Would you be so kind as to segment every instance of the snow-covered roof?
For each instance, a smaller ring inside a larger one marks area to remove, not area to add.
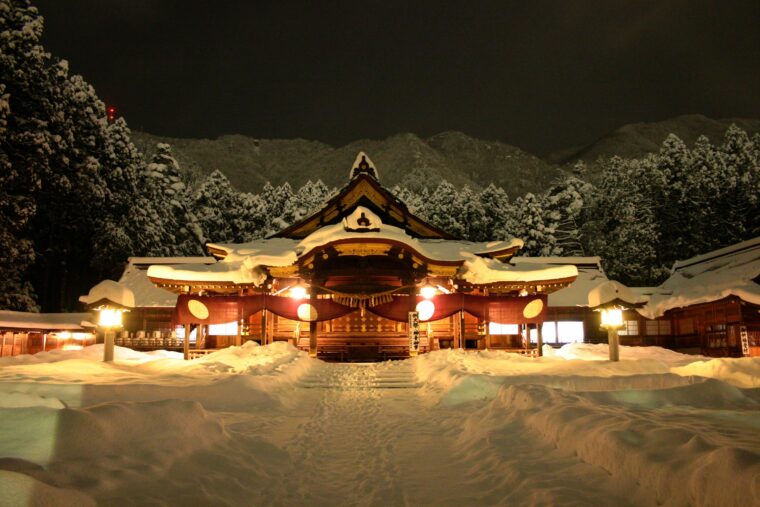
[[[290,266],[313,251],[329,244],[355,241],[373,243],[384,242],[402,245],[429,261],[463,265],[460,277],[472,283],[481,284],[497,282],[537,282],[577,276],[577,268],[573,265],[540,265],[536,264],[517,266],[503,263],[497,260],[481,257],[521,248],[523,244],[521,239],[513,239],[505,241],[477,242],[413,238],[403,229],[382,223],[379,217],[366,208],[359,206],[341,222],[321,227],[302,239],[278,238],[264,239],[242,244],[209,244],[208,248],[225,253],[223,260],[210,266],[186,264],[178,265],[152,265],[148,270],[148,276],[155,279],[182,281],[215,282],[261,285],[266,279],[265,267],[281,267]],[[362,215],[371,223],[366,230],[356,230]]]
[[[510,262],[517,265],[524,264],[564,265],[571,264],[577,268],[577,278],[569,286],[548,294],[548,307],[566,307],[587,306],[589,292],[595,287],[608,280],[601,266],[601,260],[599,256],[581,257],[558,257],[513,257]]]
[[[88,294],[80,297],[79,301],[87,305],[92,305],[100,303],[113,303],[120,306],[130,308],[135,307],[135,300],[133,292],[127,287],[113,280],[103,280],[91,288]]]
[[[613,280],[602,282],[602,283],[594,287],[588,294],[588,307],[595,308],[604,305],[614,304],[641,305],[649,299],[632,290],[623,284]]]
[[[651,295],[647,304],[637,311],[648,318],[655,318],[663,315],[666,311],[676,308],[714,301],[733,295],[751,303],[760,304],[760,285],[756,282],[760,274],[760,236],[759,237],[675,263],[670,277]]]
[[[148,279],[147,270],[150,265],[171,265],[176,264],[207,265],[217,263],[213,257],[199,257],[130,257],[121,277],[119,283],[129,288],[134,294],[135,306],[144,308],[151,307],[157,308],[162,307],[175,307],[178,295],[157,287]]]
[[[41,313],[10,311],[4,310],[0,312],[0,329],[33,330],[51,330],[81,331],[87,328],[91,328],[95,326],[90,321],[93,316],[89,313]]]

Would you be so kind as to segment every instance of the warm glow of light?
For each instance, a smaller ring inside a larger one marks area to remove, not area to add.
[[[435,296],[437,291],[436,288],[430,285],[424,285],[420,290],[420,294],[423,298],[427,299],[431,299]]]
[[[420,321],[426,321],[430,319],[433,315],[435,311],[435,306],[433,302],[427,299],[419,302],[416,306],[416,311],[418,312]]]
[[[623,326],[623,313],[621,309],[617,308],[610,308],[601,310],[601,321],[602,327],[609,328],[615,328]]]
[[[83,346],[78,344],[64,344],[62,348],[62,350],[79,350],[83,349]]]
[[[118,309],[108,308],[104,308],[99,311],[99,325],[104,328],[121,327],[122,323],[122,310]]]
[[[305,287],[301,285],[296,285],[290,289],[290,297],[294,299],[299,300],[304,299],[308,295]]]
[[[65,331],[61,332],[55,333],[55,337],[58,339],[68,339],[72,337],[71,333],[67,331]]]

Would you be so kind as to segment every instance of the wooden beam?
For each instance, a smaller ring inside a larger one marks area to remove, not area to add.
[[[191,328],[190,324],[185,324],[184,328],[185,332],[184,331],[183,346],[183,354],[184,360],[189,360],[189,341]]]
[[[268,342],[268,333],[267,310],[262,308],[261,313],[261,338],[260,336],[261,345],[266,345]]]
[[[460,310],[459,315],[459,321],[460,323],[459,328],[458,339],[458,343],[456,348],[463,349],[465,348],[465,342],[466,338],[465,329],[466,325],[465,324],[465,314],[464,310]]]
[[[540,358],[543,354],[542,348],[543,346],[542,325],[542,323],[538,323],[536,324],[537,330],[537,354]]]
[[[313,321],[309,323],[309,355],[312,357],[317,357],[317,321]],[[313,306],[317,298],[317,289],[312,285],[310,293],[310,302]]]

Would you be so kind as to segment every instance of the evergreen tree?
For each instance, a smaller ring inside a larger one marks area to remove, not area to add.
[[[517,198],[514,205],[515,215],[515,230],[512,235],[523,240],[524,244],[521,254],[529,256],[546,256],[559,255],[559,251],[553,229],[544,223],[545,213],[541,199],[531,193],[527,193],[524,197]]]
[[[757,229],[758,220],[757,216],[760,209],[758,205],[758,191],[760,187],[760,172],[759,163],[756,154],[756,147],[745,131],[733,124],[725,132],[724,141],[720,149],[724,162],[725,177],[728,178],[728,191],[717,205],[721,207],[723,212],[733,226],[734,238],[726,238],[727,241],[734,242],[747,238],[750,232]]]
[[[427,211],[427,207],[429,204],[429,192],[426,187],[422,187],[420,191],[413,191],[405,186],[395,185],[391,191],[396,197],[406,205],[409,212],[423,219],[428,219]]]
[[[454,207],[461,211],[460,221],[464,230],[463,235],[464,238],[471,241],[485,241],[492,238],[488,236],[487,221],[485,209],[479,199],[479,195],[474,192],[467,184],[457,196],[457,201]]]
[[[648,285],[661,278],[664,274],[657,262],[657,247],[659,236],[652,202],[649,195],[642,192],[639,183],[647,169],[641,167],[642,161],[625,161],[618,156],[603,162],[602,179],[590,205],[590,218],[586,225],[587,251],[602,257],[608,277],[630,285]]]
[[[274,200],[270,214],[274,218],[271,223],[272,233],[283,229],[294,223],[299,213],[299,206],[297,198],[288,182],[286,182],[277,188],[274,194]],[[275,210],[280,210],[279,214],[275,216]]]
[[[443,180],[433,192],[428,200],[428,204],[426,207],[426,214],[431,223],[458,238],[463,238],[465,234],[465,227],[461,219],[462,215],[461,202],[454,186],[446,180]]]
[[[187,205],[190,193],[180,176],[178,163],[172,155],[170,145],[163,143],[159,143],[155,154],[140,174],[139,186],[142,190],[140,197],[131,209],[130,236],[136,243],[133,250],[139,255],[162,255],[166,256],[189,255],[204,255],[203,245],[206,241],[203,231],[194,215]]]
[[[267,226],[268,221],[266,204],[260,196],[249,193],[237,194],[240,212],[234,217],[235,242],[246,242],[264,237],[268,233]]]
[[[32,286],[27,280],[26,272],[33,263],[35,258],[33,242],[26,234],[26,225],[36,211],[35,203],[30,197],[37,189],[39,182],[12,165],[6,150],[7,146],[5,142],[0,142],[0,309],[31,311],[38,310],[36,295]],[[7,140],[7,118],[10,112],[9,108],[8,95],[4,93],[5,86],[0,83],[0,140]]]
[[[211,242],[233,242],[234,236],[232,218],[238,210],[234,209],[236,193],[229,181],[219,170],[214,170],[197,189],[193,198],[192,209],[207,240]]]
[[[478,200],[483,208],[485,217],[484,226],[486,239],[496,239],[505,229],[505,225],[512,217],[513,210],[509,202],[507,194],[503,188],[495,186],[492,182],[478,195]]]
[[[585,166],[581,160],[573,167],[573,173],[560,178],[547,192],[544,200],[544,214],[543,221],[553,230],[557,243],[557,249],[558,254],[569,256],[581,256],[585,254],[581,241],[581,229],[585,219],[584,213],[585,205],[593,191],[592,185],[584,180],[585,172]]]

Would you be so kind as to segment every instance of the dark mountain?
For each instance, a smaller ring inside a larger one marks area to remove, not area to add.
[[[329,186],[341,186],[346,183],[351,165],[359,151],[367,152],[377,166],[382,183],[389,188],[398,183],[413,188],[434,187],[444,178],[459,186],[467,184],[478,190],[492,182],[502,186],[514,197],[529,191],[542,191],[559,173],[557,168],[517,148],[500,142],[479,140],[458,132],[445,132],[423,140],[413,134],[399,134],[383,140],[359,140],[338,148],[314,141],[256,139],[239,135],[226,135],[214,140],[202,139],[179,139],[160,137],[140,132],[133,132],[133,141],[149,158],[158,142],[169,142],[180,165],[196,180],[219,168],[239,190],[258,192],[267,180],[276,185],[287,181],[296,188],[310,179],[321,179]]]
[[[669,133],[674,133],[690,145],[703,133],[715,144],[720,144],[726,129],[733,122],[751,135],[760,131],[760,120],[744,119],[726,119],[714,120],[701,115],[686,115],[659,122],[628,124],[587,145],[558,151],[542,160],[513,146],[501,142],[480,140],[459,132],[444,132],[425,139],[409,133],[395,135],[382,140],[362,139],[338,148],[317,141],[256,139],[240,135],[225,135],[213,140],[168,138],[133,131],[133,141],[147,157],[151,156],[158,141],[171,144],[175,156],[192,181],[201,179],[219,168],[239,190],[258,192],[267,180],[276,186],[287,181],[296,189],[309,180],[321,179],[329,186],[339,187],[346,183],[351,164],[359,151],[365,151],[377,165],[382,183],[388,187],[398,184],[412,188],[435,187],[442,178],[458,186],[469,185],[478,190],[492,182],[505,188],[512,198],[526,193],[544,191],[560,173],[559,167],[580,160],[589,163],[590,174],[596,172],[595,160],[617,155],[627,158],[635,158],[659,151],[661,143]]]
[[[658,122],[646,123],[637,123],[625,125],[585,146],[560,150],[547,156],[546,161],[552,164],[570,164],[580,159],[591,164],[600,158],[608,158],[616,155],[626,158],[636,158],[659,151],[661,144],[670,132],[675,134],[691,146],[700,135],[706,135],[713,144],[720,144],[726,129],[734,123],[751,135],[760,131],[760,120],[736,118],[714,120],[702,115],[685,115]]]

